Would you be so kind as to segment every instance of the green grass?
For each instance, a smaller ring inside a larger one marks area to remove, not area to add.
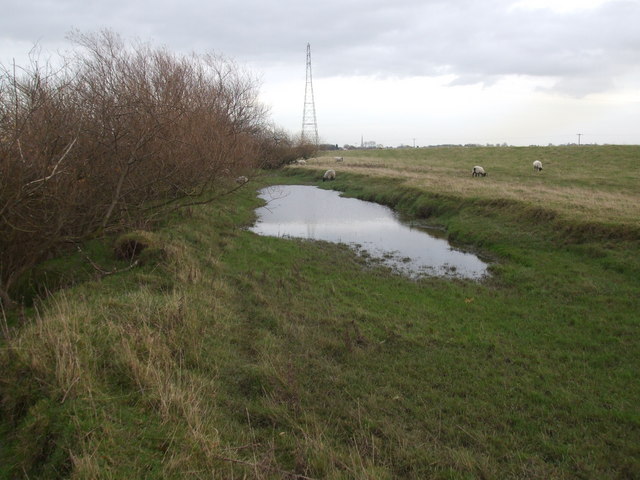
[[[354,478],[516,479],[633,478],[640,477],[639,344],[640,239],[632,222],[598,222],[578,215],[566,216],[550,207],[537,211],[527,200],[426,189],[402,176],[362,175],[372,168],[339,171],[337,181],[323,185],[317,176],[324,160],[316,158],[308,169],[294,168],[261,178],[233,196],[173,217],[153,235],[165,254],[129,271],[79,283],[36,304],[38,314],[13,328],[0,353],[1,428],[0,478]],[[305,183],[340,189],[357,196],[389,204],[422,222],[446,227],[450,237],[492,260],[491,278],[483,282],[429,278],[414,282],[360,258],[344,245],[257,236],[241,228],[253,221],[253,209],[260,204],[253,187],[277,183]],[[441,149],[442,171],[455,171],[468,149]],[[528,162],[535,151],[488,148],[521,156]],[[384,162],[413,161],[385,151],[379,154]],[[94,249],[97,262],[109,262],[108,250]],[[612,159],[609,172],[622,160]]]
[[[640,207],[637,202],[640,195],[640,146],[585,146],[581,147],[511,147],[435,148],[384,150],[361,150],[344,152],[345,163],[337,165],[332,157],[321,157],[308,162],[306,169],[335,167],[339,174],[343,172],[359,173],[369,176],[400,179],[403,184],[431,192],[465,198],[475,198],[489,200],[501,199],[524,202],[536,208],[550,209],[568,221],[592,221],[640,228]],[[489,174],[483,178],[471,178],[471,167],[481,164]],[[535,174],[532,168],[533,160],[542,160],[544,168],[542,172]]]

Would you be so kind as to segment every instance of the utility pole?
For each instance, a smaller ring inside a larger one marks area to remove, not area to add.
[[[302,126],[301,140],[304,142],[305,140],[310,141],[315,145],[318,146],[318,134],[312,80],[311,57],[310,45],[308,42],[307,46],[306,65],[306,76],[305,93]]]
[[[581,144],[581,136],[584,134],[579,133],[577,134],[578,138],[578,146],[582,145]]]

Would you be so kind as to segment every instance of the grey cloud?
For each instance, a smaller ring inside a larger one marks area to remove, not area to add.
[[[323,2],[237,0],[136,1],[114,0],[109,2],[78,0],[38,2],[8,0],[5,10],[13,13],[0,17],[0,37],[24,41],[59,40],[73,27],[86,31],[109,28],[127,38],[136,36],[181,52],[215,51],[264,68],[274,65],[290,64],[304,66],[306,42],[311,42],[315,76],[356,75],[408,76],[453,73],[459,78],[451,84],[478,83],[489,84],[501,75],[525,75],[557,78],[559,91],[598,91],[610,84],[615,76],[637,72],[640,55],[640,30],[636,25],[640,12],[640,3],[632,0],[612,1],[597,8],[562,14],[546,10],[527,10],[511,8],[512,0],[489,0],[482,2],[467,0],[400,0],[391,3],[385,0],[327,0]]]
[[[599,76],[594,74],[587,76],[567,76],[563,77],[550,89],[541,88],[542,91],[554,91],[569,96],[579,98],[592,93],[606,92],[615,86],[613,79],[607,76]]]

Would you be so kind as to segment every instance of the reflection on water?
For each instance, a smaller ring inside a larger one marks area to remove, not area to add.
[[[341,197],[339,192],[326,190],[311,186],[284,185],[262,189],[258,195],[268,203],[257,210],[258,221],[250,230],[260,235],[284,237],[295,237],[349,244],[361,252],[365,251],[372,257],[412,277],[424,275],[452,276],[479,279],[487,274],[487,265],[475,256],[452,248],[446,240],[427,233],[424,229],[414,228],[401,222],[391,208],[374,203],[351,198]]]

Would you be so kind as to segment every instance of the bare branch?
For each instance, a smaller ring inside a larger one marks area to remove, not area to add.
[[[128,271],[135,267],[139,264],[139,260],[136,260],[127,267],[121,269],[115,268],[109,271],[105,270],[96,263],[83,251],[79,245],[77,245],[77,250],[91,265],[100,275],[102,277],[124,272]]]
[[[70,151],[73,146],[76,143],[77,139],[76,137],[67,147],[63,153],[63,154],[54,167],[51,174],[43,178],[32,181],[25,184],[25,187],[37,183],[41,182],[45,182],[55,176],[58,168],[60,164],[64,159]],[[63,172],[58,172],[61,173]]]
[[[105,31],[95,34],[74,34],[78,47],[64,62],[60,69],[44,68],[35,61],[30,68],[0,71],[0,209],[0,284],[9,296],[10,279],[22,268],[67,248],[69,238],[82,239],[150,221],[167,210],[208,203],[232,193],[243,186],[221,187],[226,181],[265,165],[271,168],[287,163],[294,150],[293,144],[284,133],[275,140],[266,122],[267,109],[258,101],[257,81],[224,57],[200,56],[180,57],[140,43],[129,47],[115,33]]]

